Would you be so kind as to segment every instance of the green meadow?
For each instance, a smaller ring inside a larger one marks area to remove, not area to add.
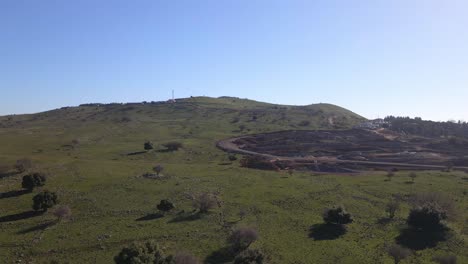
[[[410,183],[409,172],[398,171],[391,181],[387,180],[385,172],[372,171],[353,175],[342,174],[338,175],[298,171],[291,173],[242,168],[239,164],[240,155],[232,162],[228,154],[215,147],[218,140],[239,135],[293,129],[345,129],[359,123],[363,118],[345,109],[333,105],[321,104],[300,107],[269,104],[229,97],[217,98],[198,97],[184,99],[174,103],[163,103],[96,105],[64,108],[36,114],[0,117],[0,164],[10,167],[0,178],[0,193],[4,194],[0,200],[0,263],[111,263],[121,248],[135,241],[155,240],[169,254],[181,251],[188,251],[207,264],[221,261],[216,257],[227,245],[226,239],[234,227],[255,227],[260,237],[251,247],[261,249],[268,257],[268,263],[394,263],[384,249],[403,237],[410,205],[406,202],[413,194],[423,192],[442,192],[450,195],[455,201],[457,216],[447,223],[450,229],[445,238],[412,251],[412,255],[400,263],[434,263],[430,260],[437,255],[457,255],[459,263],[468,263],[468,174],[463,172],[419,171],[414,183]],[[342,236],[332,239],[314,236],[311,227],[321,228],[323,210],[334,205],[343,205],[354,219]],[[51,211],[30,217],[21,217],[24,213],[32,210],[32,197],[43,189],[57,192],[61,204],[70,206],[72,213],[71,219],[57,223]],[[22,157],[33,161],[31,172],[45,172],[48,176],[46,184],[30,193],[15,194],[21,187],[22,174],[15,173],[13,166]],[[203,192],[217,193],[221,204],[205,215],[191,218],[193,209],[188,195]],[[393,221],[385,221],[385,204],[399,196],[403,205]],[[162,217],[153,217],[157,212],[156,206],[164,198],[175,203],[176,209]],[[165,168],[160,179],[142,177],[158,164]],[[170,141],[180,141],[184,147],[176,151],[166,151],[162,145]],[[143,152],[144,141],[151,141],[155,148],[147,152]]]

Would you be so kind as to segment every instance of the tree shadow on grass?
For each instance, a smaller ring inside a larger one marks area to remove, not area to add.
[[[379,218],[376,222],[377,224],[382,225],[386,225],[392,222],[394,219],[387,217],[383,217]]]
[[[45,213],[42,211],[27,211],[20,213],[11,215],[3,216],[0,217],[0,223],[17,221],[20,220],[26,219],[42,215]]]
[[[184,212],[179,212],[176,217],[167,222],[169,223],[186,222],[190,221],[194,221],[199,219],[203,216],[199,212],[195,213],[191,212],[188,213]]]
[[[149,214],[145,216],[141,217],[135,220],[138,221],[148,221],[158,219],[164,217],[164,215],[160,213],[156,213],[152,214]]]
[[[13,176],[20,174],[21,174],[21,173],[14,171],[16,172],[6,172],[0,173],[0,179],[1,179]]]
[[[396,238],[396,242],[401,245],[413,250],[421,250],[435,247],[439,242],[446,241],[451,235],[448,228],[442,227],[437,230],[431,231],[414,230],[416,229],[408,228],[402,229],[400,235]]]
[[[0,199],[15,197],[20,196],[31,192],[28,190],[13,190],[15,191],[10,191],[2,193],[0,193]]]
[[[37,225],[30,228],[25,229],[18,232],[16,233],[19,234],[26,234],[32,232],[45,230],[45,229],[54,225],[57,224],[57,221],[48,221],[48,222]]]
[[[138,155],[147,153],[147,151],[136,151],[138,152],[133,152],[125,154],[128,156]]]
[[[234,251],[229,247],[225,247],[211,253],[204,261],[205,264],[211,264],[228,263],[233,261],[236,255]]]
[[[314,239],[315,240],[333,240],[338,238],[343,235],[347,232],[346,227],[342,225],[327,224],[323,223],[324,224],[316,224],[310,227],[309,237]]]
[[[408,184],[413,184],[416,182],[410,181],[406,181],[403,183]]]

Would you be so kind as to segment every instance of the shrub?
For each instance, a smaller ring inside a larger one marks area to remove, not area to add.
[[[34,174],[30,174],[23,176],[22,181],[22,188],[32,191],[35,187],[44,186],[46,181],[46,177],[44,174],[40,173],[32,173]]]
[[[394,200],[386,204],[386,208],[385,209],[386,213],[388,213],[388,217],[391,219],[393,219],[396,213],[400,208],[400,203],[398,201]]]
[[[153,171],[156,172],[157,175],[159,176],[159,175],[163,170],[164,169],[162,165],[158,165],[154,167],[153,166]]]
[[[265,259],[264,255],[260,250],[256,249],[247,249],[242,252],[237,256],[236,257],[234,261],[234,264],[263,264]]]
[[[410,179],[411,177],[412,182],[414,182],[416,177],[417,177],[417,174],[415,172],[411,172],[409,175]]]
[[[447,256],[437,256],[432,259],[433,261],[438,263],[441,264],[457,264],[457,257],[454,255],[449,255]]]
[[[389,247],[388,247],[387,251],[388,255],[392,257],[394,259],[394,263],[396,264],[400,263],[400,261],[408,257],[411,253],[411,251],[396,244]]]
[[[426,204],[412,209],[411,210],[407,219],[407,224],[413,228],[418,230],[429,231],[439,230],[442,226],[442,221],[447,219],[447,215],[443,209],[434,204]]]
[[[26,159],[21,159],[16,161],[15,168],[18,172],[22,173],[26,171],[31,168],[32,168],[32,161],[29,159],[28,159],[24,158]]]
[[[148,242],[140,243],[135,242],[129,246],[124,247],[118,255],[114,257],[115,264],[142,264],[146,263],[157,264],[170,264],[172,257],[170,256],[166,257],[163,252],[159,247],[154,241],[146,241]]]
[[[173,204],[173,203],[169,202],[171,201],[165,200],[161,200],[159,204],[157,205],[157,209],[163,212],[163,213],[168,212],[173,209],[175,208]]]
[[[177,151],[178,149],[183,147],[183,144],[179,142],[173,141],[171,142],[169,142],[162,145],[169,151]]]
[[[152,143],[149,141],[148,141],[144,143],[144,149],[147,151],[152,150],[154,148]]]
[[[390,182],[395,175],[395,172],[391,170],[388,170],[386,176],[387,177]]]
[[[351,214],[346,211],[343,206],[337,206],[339,207],[329,208],[331,209],[326,209],[323,215],[323,219],[325,223],[329,224],[342,225],[352,223],[353,221]]]
[[[258,239],[258,233],[255,228],[244,227],[234,230],[228,239],[229,244],[231,245],[234,251],[239,252],[239,251],[247,249],[250,245]]]
[[[46,211],[58,203],[58,201],[56,193],[52,192],[46,191],[39,193],[33,197],[33,209],[36,211],[43,210],[41,211]]]
[[[232,154],[229,154],[228,157],[229,161],[233,161],[237,160],[237,159],[236,155]]]
[[[183,253],[178,252],[174,257],[174,264],[198,264],[199,262],[197,258],[192,255],[188,253],[182,252]]]
[[[192,196],[192,204],[195,209],[199,210],[200,213],[206,213],[211,209],[217,204],[217,200],[215,196],[212,194],[208,193],[203,193]]]
[[[54,216],[57,217],[57,220],[60,221],[64,219],[69,219],[71,216],[72,215],[70,207],[67,205],[63,205],[56,208],[55,209],[53,213]]]

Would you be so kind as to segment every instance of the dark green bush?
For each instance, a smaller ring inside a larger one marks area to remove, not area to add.
[[[46,211],[58,203],[58,199],[56,193],[52,192],[46,191],[39,193],[33,197],[33,209],[36,211],[43,210],[41,211]]]
[[[334,208],[326,209],[323,215],[323,219],[325,223],[330,224],[342,225],[352,223],[353,221],[351,214],[347,212],[346,211],[343,207],[339,206]]]
[[[30,174],[23,176],[22,181],[22,188],[32,191],[35,187],[44,186],[46,181],[46,177],[44,174],[40,173],[32,173],[34,174]]]

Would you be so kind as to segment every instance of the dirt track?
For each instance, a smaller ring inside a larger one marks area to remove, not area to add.
[[[384,135],[380,135],[374,132],[362,130],[350,130],[336,132],[332,131],[283,131],[230,138],[217,142],[217,147],[225,151],[240,154],[261,157],[273,163],[278,162],[288,163],[292,167],[308,168],[312,170],[323,171],[349,172],[370,169],[381,169],[386,170],[391,169],[434,170],[442,170],[447,168],[454,158],[446,149],[437,150],[429,149],[426,145],[434,145],[432,141],[425,142],[419,138],[414,140],[419,144],[388,138]],[[399,157],[400,153],[392,153],[395,144],[398,150],[402,148],[425,150],[420,153],[429,153],[431,158],[421,158],[422,163],[414,162],[399,162],[406,157]],[[339,134],[344,134],[346,140],[344,145],[350,145],[350,150],[344,149],[343,144],[334,142],[325,143],[317,140],[312,144],[304,137],[305,133],[316,135],[325,134],[329,137],[341,139]],[[353,159],[342,158],[353,152],[356,147],[367,150],[370,154],[361,154],[359,158],[368,160],[356,160],[357,156],[349,156]],[[361,143],[352,141],[356,134],[366,140],[370,134],[369,142]],[[307,152],[302,149],[297,150],[297,145],[313,146],[314,151]],[[331,155],[311,155],[323,152],[328,153],[340,153],[340,157]],[[453,166],[451,169],[468,170],[468,166]],[[290,145],[283,143],[289,140],[296,148],[291,149]],[[302,156],[290,156],[295,151],[300,152]],[[290,155],[280,155],[276,153],[288,153]],[[337,149],[331,149],[334,145],[338,145]],[[460,155],[459,150],[455,149],[456,154]],[[257,151],[263,148],[268,151]]]

